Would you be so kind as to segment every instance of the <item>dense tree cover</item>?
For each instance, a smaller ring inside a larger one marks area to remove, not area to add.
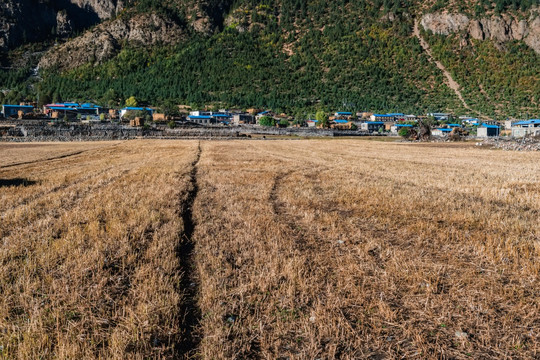
[[[425,37],[431,44],[434,56],[440,60],[453,74],[462,87],[462,92],[467,102],[474,108],[489,116],[501,118],[508,116],[520,118],[527,117],[540,116],[539,110],[540,106],[539,56],[523,43],[517,41],[506,43],[503,51],[497,49],[492,41],[478,41],[472,40],[468,46],[463,46],[458,35],[443,36],[425,33]]]
[[[14,97],[37,96],[41,99],[91,101],[110,106],[122,106],[132,95],[142,104],[152,104],[171,110],[181,102],[195,107],[217,104],[227,107],[247,107],[270,108],[295,114],[300,119],[306,119],[318,109],[335,110],[418,113],[444,111],[466,112],[453,92],[445,85],[442,73],[429,61],[417,40],[411,36],[413,21],[409,15],[418,7],[417,2],[405,0],[384,0],[362,1],[338,0],[330,2],[319,0],[209,0],[194,7],[187,6],[190,2],[165,1],[140,0],[129,2],[136,11],[161,12],[184,24],[190,12],[205,11],[211,15],[216,25],[215,34],[206,36],[191,32],[190,39],[176,46],[158,46],[151,48],[139,48],[126,44],[116,57],[101,65],[89,64],[75,70],[60,74],[53,69],[42,73],[43,80],[38,86],[19,86]],[[504,114],[507,108],[513,113],[538,103],[537,86],[534,80],[534,72],[538,73],[538,56],[520,43],[511,44],[508,54],[495,49],[490,42],[476,44],[468,50],[456,49],[456,38],[439,38],[428,36],[436,54],[465,86],[466,99],[476,108],[489,113],[493,112],[499,101],[510,106],[497,109]],[[529,8],[528,1],[501,1],[502,7]],[[18,74],[0,74],[0,81],[12,84],[19,80]],[[481,6],[495,8],[499,2],[480,1]],[[478,93],[475,84],[483,84],[487,96]],[[481,49],[480,57],[475,57],[474,49]],[[497,72],[501,66],[509,66],[507,70]],[[229,14],[229,21],[224,21],[224,14]],[[393,13],[391,21],[387,14]]]
[[[487,0],[479,0],[477,6],[477,10],[479,7],[484,10],[494,10],[499,13],[507,9],[524,11],[528,10],[534,6],[539,5],[538,0],[497,0],[493,1]]]
[[[91,99],[106,104],[121,104],[129,95],[158,105],[170,101],[198,106],[218,102],[229,106],[271,108],[293,112],[297,110],[328,109],[419,112],[428,111],[460,110],[459,102],[453,93],[444,86],[441,73],[430,63],[416,40],[410,36],[412,20],[402,16],[396,21],[373,21],[383,16],[385,7],[401,12],[406,6],[406,2],[379,1],[375,6],[367,2],[334,1],[329,4],[320,0],[282,2],[266,0],[252,7],[253,11],[240,11],[232,25],[210,37],[198,37],[175,47],[158,47],[150,49],[124,48],[116,58],[100,66],[88,65],[60,76],[55,73],[44,74],[45,80],[41,87],[43,93],[53,97],[55,93],[61,98]],[[251,23],[251,31],[241,31],[236,24]]]
[[[30,72],[30,68],[23,68],[21,69],[0,69],[0,103],[9,103],[13,104],[18,103],[26,98],[33,97],[33,92],[28,87],[27,83]]]
[[[494,12],[494,13],[499,14],[506,11],[519,12],[524,12],[531,9],[536,5],[538,5],[538,0],[480,0],[472,2],[464,1],[456,1],[451,3],[446,0],[437,0],[429,10],[431,12],[449,8],[463,12],[473,12],[479,16]]]

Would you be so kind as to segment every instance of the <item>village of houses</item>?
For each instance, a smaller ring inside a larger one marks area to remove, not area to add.
[[[2,105],[0,116],[4,121],[15,120],[22,122],[26,120],[39,120],[52,125],[56,123],[79,123],[110,122],[125,126],[136,127],[166,125],[173,127],[177,126],[210,127],[261,127],[261,119],[265,119],[264,125],[268,127],[268,119],[271,119],[270,126],[281,127],[301,127],[317,129],[322,127],[320,121],[311,118],[305,121],[297,121],[286,114],[277,114],[270,110],[250,109],[243,111],[224,110],[212,111],[198,110],[193,112],[188,106],[180,106],[180,115],[169,116],[159,112],[154,107],[125,107],[121,109],[112,109],[101,107],[91,103],[64,102],[46,105],[38,109],[36,104]],[[403,128],[413,129],[420,119],[430,118],[435,125],[431,131],[432,136],[445,138],[460,128],[473,136],[480,138],[507,136],[518,138],[528,136],[540,136],[540,119],[529,119],[498,121],[490,120],[480,120],[476,118],[465,116],[456,117],[447,113],[430,113],[423,115],[408,115],[400,113],[379,114],[367,112],[349,112],[339,111],[325,118],[324,126],[336,130],[353,130],[360,134],[385,135],[398,135]]]

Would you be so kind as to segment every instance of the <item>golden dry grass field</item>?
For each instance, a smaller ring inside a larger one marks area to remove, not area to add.
[[[540,154],[479,149],[467,144],[411,144],[350,140],[267,141],[138,141],[20,146],[0,143],[0,359],[145,359],[149,358],[246,359],[524,358],[540,358]]]

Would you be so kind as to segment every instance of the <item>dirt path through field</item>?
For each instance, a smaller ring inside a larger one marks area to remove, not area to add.
[[[183,232],[179,246],[177,250],[177,256],[179,260],[180,268],[183,272],[180,288],[184,294],[184,298],[182,303],[180,312],[183,316],[181,326],[184,332],[181,343],[175,345],[176,350],[180,356],[187,359],[193,357],[196,353],[201,339],[198,330],[201,314],[198,304],[199,286],[199,282],[194,261],[194,257],[195,243],[193,238],[196,224],[193,215],[193,208],[199,191],[198,168],[202,153],[201,143],[199,142],[195,159],[191,164],[191,170],[189,174],[189,183],[185,193],[181,194],[181,203],[180,216],[183,222]]]
[[[194,229],[190,205],[182,217],[179,212],[184,202],[189,205],[196,196],[197,162],[197,142],[159,142],[131,141],[114,148],[110,144],[73,144],[71,150],[69,144],[45,144],[41,156],[39,150],[29,154],[25,148],[17,146],[8,149],[17,163],[27,159],[50,158],[55,152],[67,154],[93,147],[91,151],[53,161],[47,160],[1,169],[0,179],[28,178],[34,181],[29,185],[0,187],[0,335],[0,357],[27,359],[105,358],[110,359],[143,358],[178,358],[176,344],[191,343],[192,330],[184,331],[191,318],[180,310],[193,308],[182,301],[193,302],[190,278],[189,254],[184,258],[178,258],[180,244],[191,238]]]

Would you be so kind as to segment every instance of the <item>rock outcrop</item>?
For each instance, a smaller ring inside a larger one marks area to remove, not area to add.
[[[101,63],[115,56],[121,49],[124,44],[135,44],[141,46],[151,46],[159,43],[168,44],[176,44],[185,37],[185,31],[176,23],[166,18],[156,14],[139,14],[131,18],[119,18],[101,24],[77,38],[50,50],[40,61],[40,67],[47,68],[56,66],[65,71],[89,63]]]
[[[429,30],[436,34],[447,35],[465,30],[466,30],[469,25],[470,21],[466,15],[460,14],[434,13],[430,13],[423,16],[421,24],[424,29]]]
[[[533,14],[526,20],[519,20],[507,15],[500,17],[496,17],[477,19],[471,19],[463,14],[439,13],[431,13],[423,16],[421,24],[425,30],[428,30],[436,34],[447,35],[454,33],[466,32],[471,38],[478,40],[483,40],[490,39],[500,44],[506,42],[514,40],[522,40],[537,53],[540,54],[540,16]]]
[[[164,9],[172,10],[170,15],[164,15],[164,11],[141,13],[132,8],[127,10],[124,14],[113,19],[103,22],[80,36],[61,45],[50,49],[41,59],[39,66],[43,68],[57,67],[61,70],[68,70],[88,63],[99,64],[115,56],[126,45],[151,46],[159,43],[166,44],[175,44],[187,38],[188,34],[195,32],[205,35],[210,35],[223,26],[224,19],[220,18],[228,11],[228,7],[233,3],[229,0],[221,0],[214,2],[203,0],[177,0],[164,4]],[[92,9],[103,16],[110,16],[116,13],[123,5],[122,1],[102,0],[70,0],[79,6]],[[180,10],[185,21],[175,21],[174,12]]]
[[[70,0],[69,2],[74,5],[81,9],[85,9],[89,12],[94,13],[100,20],[104,20],[109,19],[116,16],[118,12],[124,8],[124,0]]]
[[[527,36],[525,39],[525,43],[530,47],[534,49],[538,53],[540,53],[540,16],[534,19],[534,20],[529,22],[529,25],[527,30],[528,32]]]
[[[4,51],[15,47],[29,41],[40,41],[51,34],[51,30],[56,24],[56,12],[49,6],[41,2],[6,0],[0,1],[0,51]]]
[[[60,37],[65,37],[70,35],[73,31],[73,26],[71,21],[67,15],[66,11],[61,11],[57,13],[56,20],[56,35]]]
[[[56,1],[34,0],[1,0],[0,5],[0,51],[5,51],[29,42],[37,42],[52,38],[59,38],[68,37],[79,31],[115,16],[124,6],[122,0],[60,0]]]

